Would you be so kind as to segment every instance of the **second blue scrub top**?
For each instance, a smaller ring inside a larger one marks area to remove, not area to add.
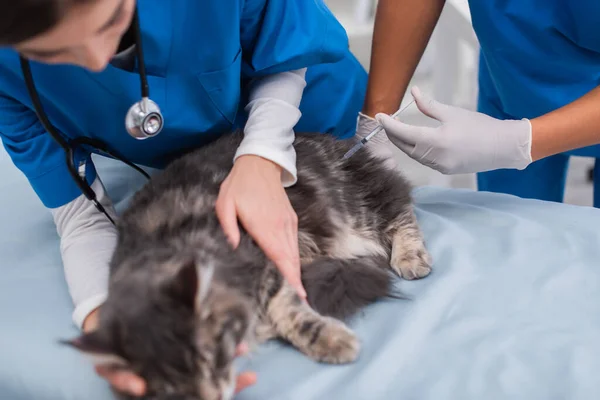
[[[597,87],[600,83],[600,0],[469,0],[473,24],[481,45],[478,110],[495,118],[504,119],[536,118],[569,104]],[[590,156],[600,158],[600,146],[596,145],[559,154],[534,162],[522,171],[509,169],[492,171],[477,174],[478,190],[505,193],[527,198],[561,202],[564,198],[565,186],[570,155]],[[597,161],[594,182],[594,207],[600,207],[600,165]],[[568,135],[577,132],[564,132]]]
[[[321,0],[176,0],[139,0],[138,4],[145,60],[150,88],[150,97],[160,106],[166,125],[158,136],[142,141],[131,138],[125,130],[124,120],[129,107],[140,99],[140,84],[137,69],[131,72],[110,65],[102,73],[94,73],[75,66],[31,64],[33,77],[45,110],[52,124],[66,137],[88,136],[100,139],[132,162],[161,169],[173,157],[188,149],[207,143],[223,132],[244,125],[248,82],[253,78],[307,67],[307,85],[300,108],[302,116],[295,130],[332,133],[342,138],[354,135],[357,114],[363,104],[367,74],[350,52],[345,31]],[[81,194],[67,171],[64,152],[43,129],[34,112],[23,80],[17,53],[4,48],[0,53],[0,137],[14,163],[26,176],[45,206],[53,208],[66,204]],[[92,166],[88,171],[89,183],[96,177]],[[81,153],[77,160],[88,159],[90,154]]]
[[[535,118],[567,105],[600,85],[600,0],[469,0],[473,25],[481,46],[479,89],[480,93],[479,108],[483,112],[497,118],[506,119]],[[599,156],[598,146],[579,150],[572,153]]]

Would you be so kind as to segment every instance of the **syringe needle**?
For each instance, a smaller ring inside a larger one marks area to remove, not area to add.
[[[379,126],[366,136],[358,143],[352,147],[349,151],[344,154],[343,159],[347,159],[353,155],[359,150],[373,137],[378,133],[384,129],[380,124]],[[409,103],[409,104],[395,112],[395,113],[390,116],[395,119],[402,114],[402,112],[408,108],[408,107],[414,103],[414,100]]]

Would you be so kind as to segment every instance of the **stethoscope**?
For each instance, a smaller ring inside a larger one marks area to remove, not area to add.
[[[97,198],[96,194],[86,180],[86,162],[82,161],[77,167],[75,163],[75,152],[78,147],[83,146],[94,149],[102,155],[119,160],[137,171],[150,180],[149,176],[145,171],[106,146],[101,140],[84,137],[72,139],[65,139],[49,121],[47,115],[43,109],[39,96],[34,84],[29,61],[20,55],[20,63],[29,95],[38,118],[45,129],[56,142],[62,147],[65,152],[68,170],[73,179],[85,197],[94,204],[96,208],[106,216],[114,226],[115,222]],[[156,136],[162,129],[164,125],[164,120],[158,105],[149,98],[149,88],[145,68],[142,45],[141,32],[137,8],[133,18],[136,52],[140,77],[142,100],[136,103],[129,109],[125,119],[125,127],[129,134],[136,139],[141,140]]]

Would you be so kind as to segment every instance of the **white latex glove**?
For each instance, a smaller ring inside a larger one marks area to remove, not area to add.
[[[524,169],[532,162],[531,153],[531,125],[529,120],[499,120],[483,114],[443,104],[424,96],[416,86],[411,92],[420,111],[426,115],[441,122],[441,126],[434,128],[407,125],[384,114],[377,114],[376,118],[383,126],[390,140],[410,157],[424,165],[446,174],[476,173],[499,169]]]
[[[397,168],[397,162],[394,153],[395,147],[383,131],[381,131],[367,142],[361,151],[369,151],[374,155],[383,159],[384,160],[384,164],[390,168]],[[381,124],[378,121],[360,112],[357,119],[356,138],[359,142]]]

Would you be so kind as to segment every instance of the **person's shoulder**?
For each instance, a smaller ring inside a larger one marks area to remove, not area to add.
[[[7,69],[13,70],[16,68],[20,68],[19,55],[14,49],[4,47],[0,47],[0,70],[9,70]]]
[[[19,55],[18,53],[10,49],[0,48],[0,95],[12,97],[15,91],[18,91],[19,86],[24,79],[20,64]]]

